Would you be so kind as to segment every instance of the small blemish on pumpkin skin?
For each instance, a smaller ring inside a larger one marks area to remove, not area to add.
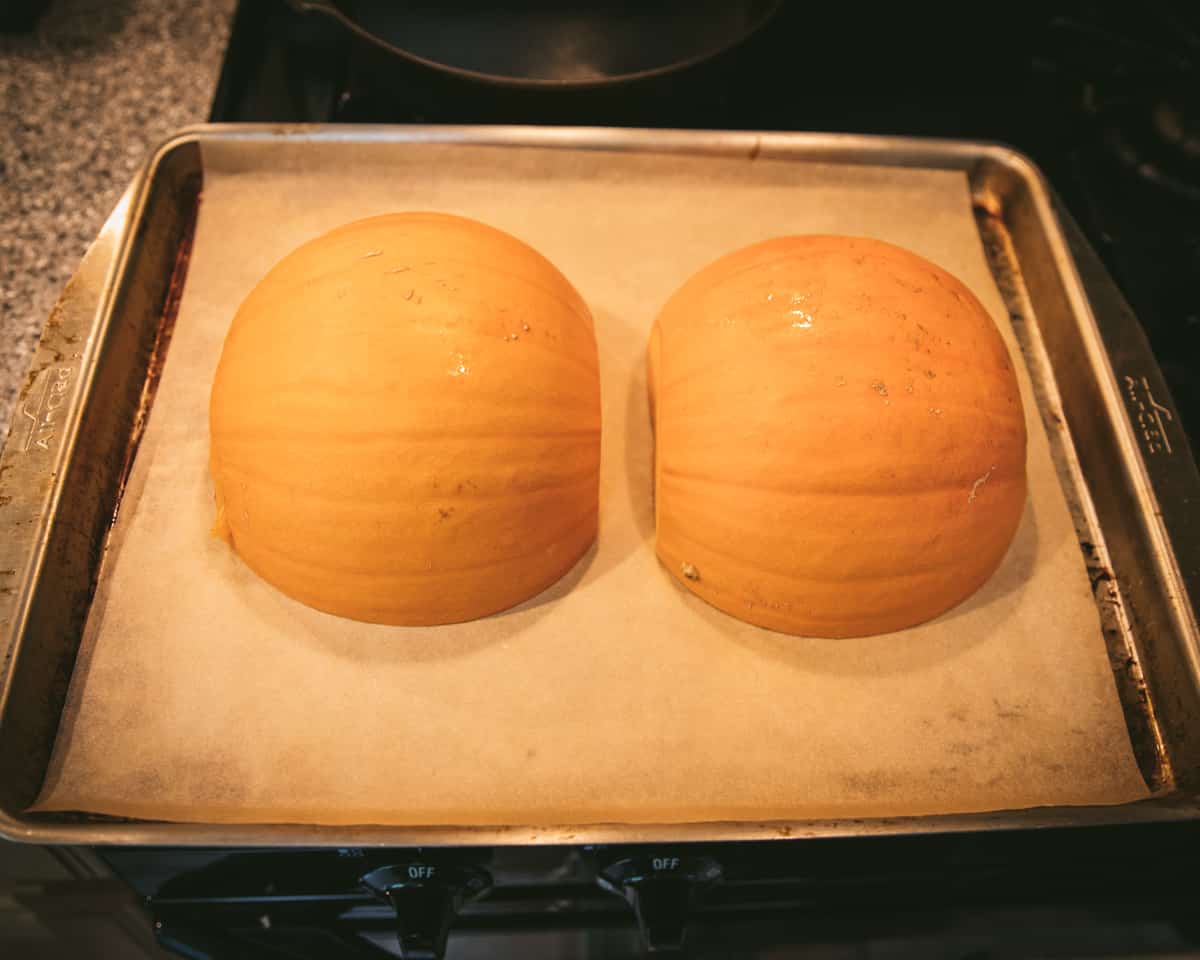
[[[375,250],[371,250],[364,253],[360,259],[367,259],[380,256],[383,252],[380,248]]]
[[[973,503],[977,497],[979,489],[984,485],[996,469],[994,465],[988,469],[986,473],[976,480],[974,482],[968,496],[968,503]]]
[[[871,385],[874,390],[882,397],[887,398],[889,395],[885,384],[881,381],[874,381]]]
[[[697,568],[693,565],[684,561],[681,565],[681,572],[686,579],[693,581],[700,581],[700,574]]]
[[[442,522],[450,518],[454,512],[454,508],[438,508],[439,517]]]

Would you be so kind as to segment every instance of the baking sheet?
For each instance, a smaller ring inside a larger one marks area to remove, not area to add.
[[[658,565],[653,552],[652,444],[645,393],[644,346],[655,311],[690,272],[738,246],[783,233],[836,232],[873,236],[907,246],[961,277],[997,320],[1015,357],[1019,352],[985,262],[962,173],[718,158],[439,145],[279,144],[265,169],[236,147],[206,143],[204,193],[188,277],[164,374],[113,534],[39,808],[188,821],[485,825],[833,818],[983,811],[1045,805],[1129,802],[1147,795],[1131,751],[1086,573],[1023,365],[1018,365],[1029,428],[1029,497],[1018,534],[999,571],[977,595],[930,624],[885,636],[841,641],[787,637],[740,623],[681,590]],[[437,209],[479,218],[531,242],[562,269],[593,309],[599,340],[604,422],[599,542],[561,582],[515,610],[469,624],[432,628],[393,628],[353,623],[305,608],[258,580],[209,530],[213,519],[207,438],[207,393],[234,308],[269,267],[302,241],[357,217],[405,209]]]

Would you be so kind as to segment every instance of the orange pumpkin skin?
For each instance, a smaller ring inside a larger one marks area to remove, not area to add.
[[[436,624],[474,619],[524,601],[559,579],[589,547],[597,532],[600,435],[598,359],[591,314],[569,282],[539,253],[507,234],[467,219],[432,213],[404,213],[355,221],[301,246],[272,269],[241,304],[228,333],[212,387],[210,463],[218,510],[216,529],[259,576],[306,605],[345,617],[388,624]]]
[[[993,321],[969,290],[946,271],[900,247],[870,239],[832,236],[797,236],[769,240],[732,253],[700,270],[673,295],[656,320],[649,345],[649,384],[656,443],[655,476],[657,551],[662,563],[684,586],[713,605],[749,623],[792,634],[828,637],[862,636],[902,629],[938,616],[974,593],[999,566],[1019,523],[1025,497],[1026,429],[1018,385],[1010,357]]]

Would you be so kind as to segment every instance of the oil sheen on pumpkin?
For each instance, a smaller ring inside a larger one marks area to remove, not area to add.
[[[797,236],[770,240],[732,253],[699,271],[674,294],[656,319],[649,347],[650,398],[655,423],[657,552],[666,569],[691,591],[727,613],[757,625],[792,634],[829,637],[870,635],[912,626],[941,614],[973,594],[996,570],[1017,528],[1025,498],[1025,421],[1012,361],[991,318],[970,291],[948,272],[900,247],[869,239],[832,236]]]
[[[227,335],[210,397],[211,469],[217,504],[217,528],[251,569],[283,592],[308,605],[346,618],[390,624],[438,624],[472,619],[519,604],[558,580],[590,546],[597,532],[600,425],[598,359],[591,315],[575,289],[544,257],[512,236],[471,220],[434,213],[405,213],[371,218],[346,225],[299,247],[270,271],[240,306]]]

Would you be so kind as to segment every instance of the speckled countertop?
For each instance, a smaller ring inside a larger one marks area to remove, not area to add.
[[[176,128],[206,120],[236,0],[53,0],[32,33],[0,35],[0,443],[7,436],[18,392],[43,325],[61,289],[151,147]]]

